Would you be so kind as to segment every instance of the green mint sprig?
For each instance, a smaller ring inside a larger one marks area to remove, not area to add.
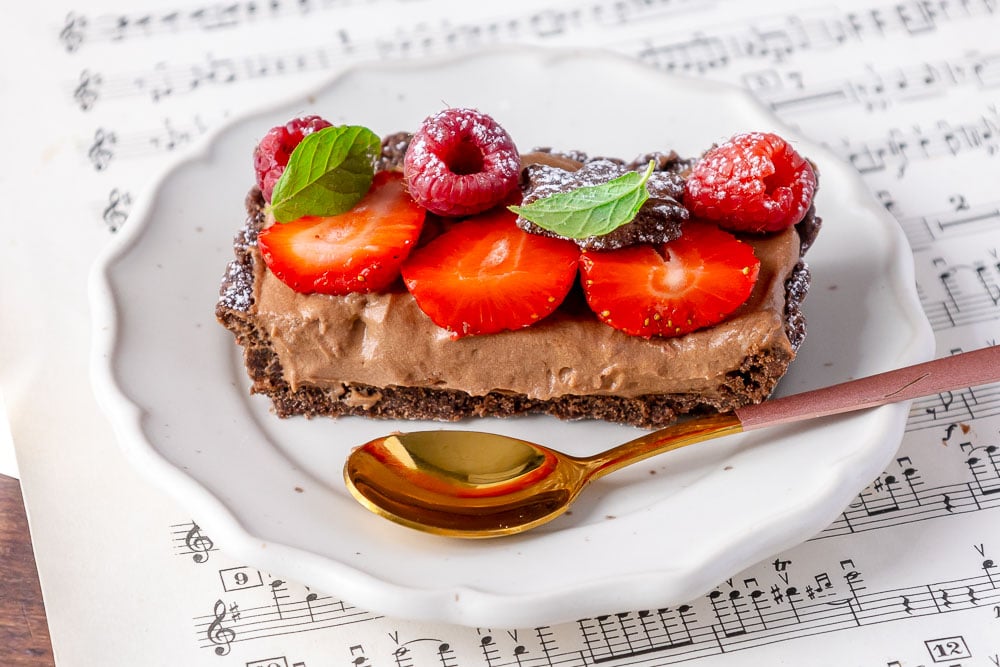
[[[273,188],[270,210],[277,222],[288,222],[308,215],[319,216],[337,215],[350,209],[369,191],[374,175],[374,163],[382,151],[379,137],[370,130],[361,126],[330,126],[308,135],[295,148],[284,171]]]
[[[654,164],[651,160],[645,173],[630,172],[600,185],[580,187],[567,192],[559,192],[522,206],[509,206],[510,210],[540,227],[566,238],[579,239],[605,235],[634,219],[649,196],[646,184],[654,170]]]

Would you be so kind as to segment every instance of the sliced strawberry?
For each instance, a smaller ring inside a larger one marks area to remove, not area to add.
[[[722,321],[748,298],[758,277],[760,263],[750,245],[709,223],[687,222],[681,237],[662,246],[638,245],[612,251],[583,253],[580,260],[582,284],[588,303],[602,321],[629,334],[646,337],[681,335]]]
[[[403,280],[421,309],[435,324],[450,331],[455,339],[468,335],[493,333],[526,327],[551,314],[564,299],[576,277],[579,249],[573,242],[526,233],[515,225],[516,216],[504,208],[464,220],[414,252],[402,267]]]
[[[381,172],[376,174],[370,190],[351,210],[339,215],[324,217],[305,217],[286,223],[276,223],[260,232],[258,239],[264,261],[274,274],[293,289],[302,293],[314,292],[341,295],[353,292],[368,292],[384,290],[398,277],[400,266],[409,254],[420,235],[426,212],[412,200],[405,190],[402,175],[397,172]]]

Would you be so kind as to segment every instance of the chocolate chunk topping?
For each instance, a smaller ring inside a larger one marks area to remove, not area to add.
[[[385,137],[382,141],[382,148],[381,157],[376,161],[375,166],[376,171],[397,170],[402,170],[404,157],[413,134],[406,132],[396,132]]]
[[[674,182],[675,190],[672,196],[677,199],[681,199],[684,188],[684,181],[697,159],[683,159],[673,151],[666,152],[655,152],[643,154],[627,164],[626,168],[630,170],[644,170],[650,161],[654,161],[654,172],[667,172],[677,176]]]
[[[526,159],[522,174],[523,203],[527,204],[559,192],[567,192],[580,187],[600,185],[631,171],[644,171],[650,160],[654,160],[654,171],[647,182],[650,197],[633,220],[605,235],[571,240],[586,250],[603,250],[620,248],[640,243],[664,243],[681,236],[681,224],[689,218],[689,212],[679,201],[683,194],[684,184],[682,173],[688,166],[673,153],[658,153],[645,155],[626,165],[622,161],[604,158],[589,158],[583,153],[553,153],[546,149],[538,149],[529,163]],[[560,236],[520,217],[517,221],[518,226],[528,232],[553,237]],[[571,164],[581,165],[573,170]]]

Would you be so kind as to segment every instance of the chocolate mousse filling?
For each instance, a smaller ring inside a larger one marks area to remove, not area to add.
[[[761,260],[760,277],[749,299],[726,322],[676,338],[644,338],[628,335],[599,322],[576,291],[552,316],[521,330],[453,339],[424,315],[401,283],[386,293],[339,296],[295,293],[265,267],[256,244],[257,233],[267,222],[261,191],[254,187],[246,198],[247,220],[234,242],[235,257],[226,270],[216,311],[218,318],[242,347],[252,392],[269,396],[279,417],[359,415],[380,418],[451,420],[473,417],[545,413],[564,419],[598,419],[647,427],[663,426],[686,414],[727,410],[766,399],[782,376],[806,334],[800,304],[809,288],[809,271],[801,257],[813,239],[820,222],[812,210],[798,226],[769,236],[743,236]]]

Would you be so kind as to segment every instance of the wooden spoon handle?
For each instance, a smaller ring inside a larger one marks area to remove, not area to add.
[[[937,393],[1000,381],[1000,344],[967,352],[850,381],[824,388],[766,401],[760,404],[746,406],[735,410],[744,431],[904,401]]]

